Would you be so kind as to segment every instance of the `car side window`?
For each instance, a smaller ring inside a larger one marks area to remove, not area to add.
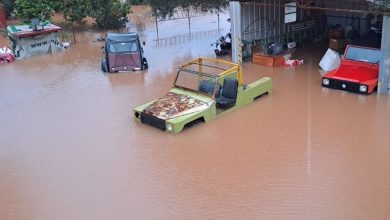
[[[110,52],[116,52],[116,50],[114,44],[110,44],[109,49]]]
[[[135,42],[131,42],[131,47],[130,51],[133,52],[137,52],[138,50],[137,44]]]

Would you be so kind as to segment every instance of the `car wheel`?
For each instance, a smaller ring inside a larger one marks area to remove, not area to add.
[[[102,72],[108,72],[107,64],[105,59],[103,59],[101,63],[101,68]]]

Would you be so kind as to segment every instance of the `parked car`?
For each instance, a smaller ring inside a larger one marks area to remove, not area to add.
[[[163,97],[139,106],[134,109],[134,119],[141,122],[171,133],[177,133],[182,131],[185,126],[188,126],[200,121],[207,122],[222,114],[241,107],[252,102],[257,98],[264,94],[272,92],[272,78],[266,77],[244,86],[240,66],[234,63],[215,59],[203,58],[199,58],[179,67],[174,83],[173,88]]]
[[[342,58],[340,66],[336,69],[326,74],[322,78],[322,86],[325,87],[367,95],[372,93],[377,86],[378,82],[379,68],[379,64],[382,59],[382,51],[375,48],[363,47],[352,45],[348,45]]]
[[[144,51],[140,43],[139,37],[137,33],[130,32],[128,33],[108,33],[105,40],[104,53],[103,58],[101,62],[101,70],[104,72],[112,72],[136,70],[143,70],[148,68],[148,64],[147,59],[143,56]]]

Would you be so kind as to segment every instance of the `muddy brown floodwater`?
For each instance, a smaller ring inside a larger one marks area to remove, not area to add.
[[[147,43],[145,50],[150,66],[148,71],[111,74],[103,74],[100,70],[100,43],[91,42],[100,34],[92,31],[77,35],[79,42],[63,53],[34,57],[0,67],[0,220],[125,219],[390,219],[390,97],[375,94],[364,96],[322,88],[318,64],[327,47],[309,45],[300,48],[293,56],[305,60],[304,65],[291,68],[270,68],[245,62],[244,67],[245,82],[249,82],[265,76],[273,77],[274,93],[262,97],[250,105],[224,115],[206,124],[199,124],[174,135],[133,121],[132,108],[165,94],[172,84],[177,66],[197,56],[214,56],[209,43],[217,37],[212,32],[217,17],[207,17],[194,22],[194,32],[200,32],[191,41],[171,42],[156,46],[154,24],[147,24],[142,37]],[[186,24],[175,24],[177,33],[172,29],[172,36],[186,34]]]

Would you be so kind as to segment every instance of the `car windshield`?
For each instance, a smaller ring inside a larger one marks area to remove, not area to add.
[[[213,95],[218,76],[214,76],[209,74],[202,73],[190,70],[184,69],[180,69],[177,75],[177,78],[175,82],[175,86],[183,88],[192,90],[193,91],[203,93],[211,96]]]
[[[123,42],[119,42],[111,41],[109,47],[109,51],[113,53],[122,53],[137,52],[138,50],[138,42],[136,41]]]
[[[350,47],[352,46],[348,47],[345,57],[346,59],[372,63],[379,63],[382,58],[382,52],[379,50],[367,48],[355,47]]]

